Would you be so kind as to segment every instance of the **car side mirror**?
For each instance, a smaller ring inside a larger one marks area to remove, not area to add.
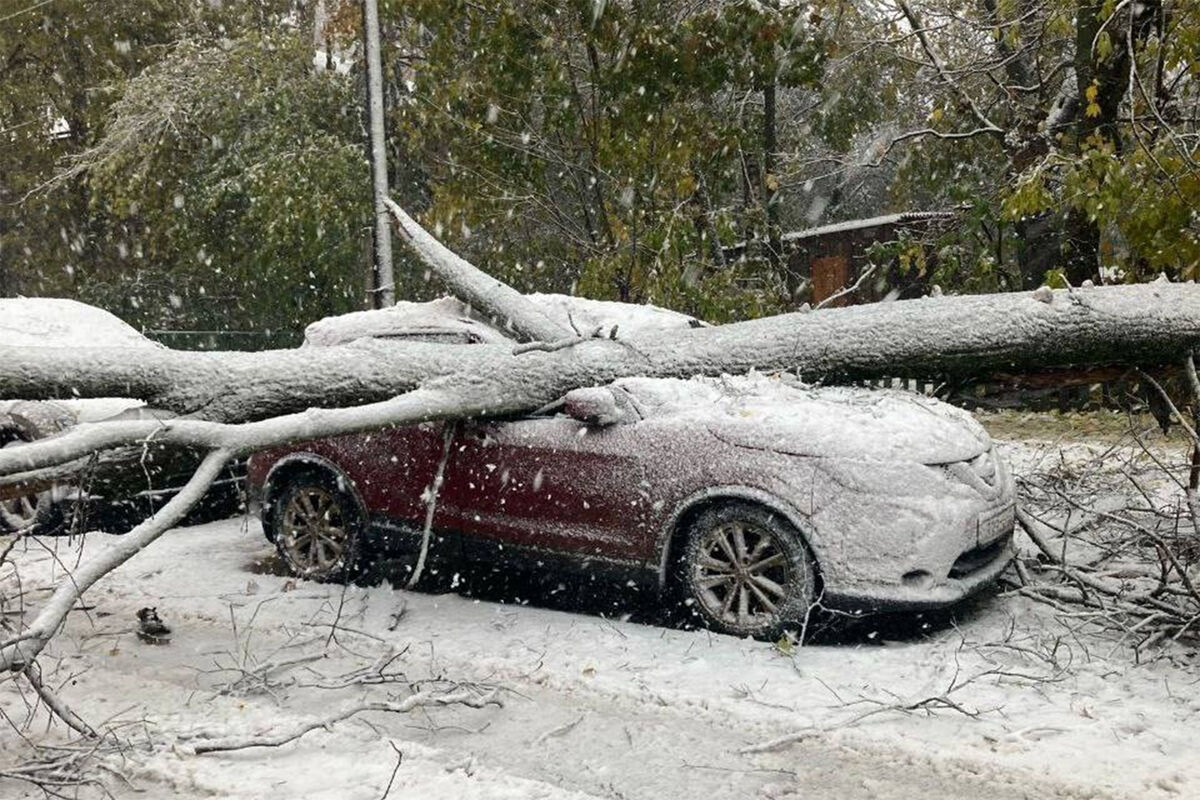
[[[606,387],[590,387],[572,390],[565,395],[563,401],[563,410],[572,418],[585,424],[603,427],[629,421],[631,418],[628,412],[617,399],[612,390]]]

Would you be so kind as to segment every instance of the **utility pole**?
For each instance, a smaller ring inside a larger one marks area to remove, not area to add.
[[[788,278],[781,270],[782,252],[779,200],[777,193],[779,185],[776,169],[776,155],[778,151],[776,99],[780,57],[778,52],[773,51],[770,60],[770,74],[762,87],[763,113],[762,141],[763,145],[761,191],[767,226],[767,256],[770,267],[777,276]],[[767,5],[777,18],[779,15],[779,0],[768,0]]]
[[[392,258],[390,223],[384,200],[388,195],[388,179],[384,127],[384,113],[380,34],[377,0],[363,0],[363,34],[366,58],[366,79],[374,202],[375,225],[374,230],[374,257],[375,273],[373,305],[378,308],[392,306],[395,300],[395,283]]]

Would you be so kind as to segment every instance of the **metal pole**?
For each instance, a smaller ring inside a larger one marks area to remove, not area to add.
[[[376,0],[363,0],[363,33],[366,55],[368,108],[375,218],[374,237],[375,277],[375,307],[386,307],[394,304],[395,290],[389,217],[383,201],[388,195],[388,181],[384,129],[384,112],[379,20]]]

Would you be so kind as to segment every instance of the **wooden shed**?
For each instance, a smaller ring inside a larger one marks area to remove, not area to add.
[[[876,243],[895,241],[902,232],[921,234],[946,225],[956,218],[956,211],[933,211],[929,212],[905,212],[863,219],[845,221],[784,234],[781,238],[789,271],[797,281],[804,279],[811,281],[811,294],[809,301],[815,305],[853,285],[867,265],[866,251]],[[889,291],[899,290],[901,296],[925,293],[923,281],[899,275],[897,270],[892,270],[879,281],[872,281],[836,299],[828,305],[841,306],[877,300]]]

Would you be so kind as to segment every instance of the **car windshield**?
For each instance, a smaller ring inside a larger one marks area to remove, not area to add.
[[[447,331],[424,330],[408,332],[391,332],[374,338],[383,340],[418,341],[446,344],[475,344],[479,342],[479,337],[471,333],[459,331]]]

